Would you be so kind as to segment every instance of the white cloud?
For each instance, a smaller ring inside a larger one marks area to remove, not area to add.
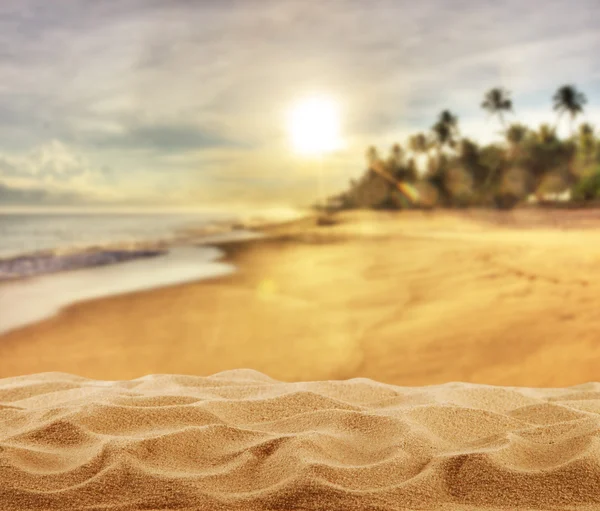
[[[57,140],[53,140],[48,143],[38,146],[26,154],[18,155],[0,154],[0,178],[4,183],[26,188],[34,188],[42,186],[51,190],[82,192],[86,191],[95,193],[103,188],[107,188],[106,171],[95,167],[84,157],[76,153],[69,147]]]
[[[11,152],[11,166],[49,186],[99,187],[100,172],[89,170],[107,165],[116,169],[112,186],[121,193],[160,195],[168,187],[172,194],[198,193],[223,199],[238,178],[245,187],[263,187],[254,194],[264,197],[303,188],[308,171],[286,156],[285,112],[291,102],[306,92],[322,91],[339,97],[344,106],[344,126],[351,148],[330,164],[338,182],[362,169],[364,146],[374,143],[382,148],[416,130],[428,130],[440,110],[447,107],[458,113],[464,133],[483,142],[496,138],[497,124],[478,108],[486,88],[503,85],[513,92],[517,118],[522,122],[553,122],[550,93],[565,82],[574,82],[590,96],[589,119],[600,124],[593,102],[599,102],[600,4],[595,0],[582,0],[575,6],[567,0],[548,0],[543,4],[518,0],[501,0],[491,3],[433,0],[402,2],[395,0],[334,0],[327,2],[248,0],[220,2],[73,1],[7,0],[0,5],[0,151]],[[247,148],[228,147],[221,142],[244,143]],[[35,146],[42,147],[36,155],[28,151]]]

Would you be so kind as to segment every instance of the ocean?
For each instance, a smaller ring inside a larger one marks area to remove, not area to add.
[[[234,216],[223,213],[200,213],[190,214],[172,213],[156,214],[134,213],[123,214],[115,213],[91,213],[83,214],[61,213],[0,213],[0,260],[8,257],[44,251],[66,250],[94,246],[106,246],[113,243],[139,243],[172,239],[189,229],[194,229],[231,224],[237,220]]]
[[[67,270],[111,264],[130,260],[157,256],[165,253],[169,247],[198,241],[209,235],[228,233],[238,234],[234,228],[239,219],[233,215],[224,213],[175,213],[155,214],[133,213],[126,214],[108,213],[67,214],[63,213],[0,213],[0,281]]]
[[[0,334],[52,316],[71,304],[86,300],[150,289],[231,274],[236,268],[220,260],[224,254],[211,244],[260,237],[259,233],[241,228],[240,218],[230,214],[173,214],[126,214],[106,213],[102,214],[26,213],[1,213],[0,218]],[[265,220],[260,215],[253,220]]]

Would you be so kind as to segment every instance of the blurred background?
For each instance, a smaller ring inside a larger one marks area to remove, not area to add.
[[[0,377],[57,370],[100,379],[129,379],[152,373],[207,374],[246,366],[285,381],[366,377],[400,385],[424,385],[458,380],[501,385],[562,386],[593,380],[599,357],[597,303],[600,254],[600,70],[600,4],[593,0],[532,2],[337,0],[323,2],[255,0],[208,2],[6,0],[0,10]]]

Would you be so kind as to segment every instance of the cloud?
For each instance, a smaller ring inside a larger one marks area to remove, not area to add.
[[[100,147],[106,147],[128,149],[140,149],[149,150],[160,153],[167,152],[182,152],[202,149],[236,147],[242,146],[241,142],[236,142],[220,136],[216,131],[202,128],[188,124],[140,124],[129,127],[122,132],[98,136],[89,142]]]
[[[12,204],[20,202],[27,204],[47,203],[58,204],[62,201],[69,204],[75,202],[83,203],[85,199],[89,201],[96,201],[118,196],[112,188],[115,183],[115,174],[111,167],[105,166],[100,167],[92,165],[87,159],[60,141],[54,140],[36,147],[24,154],[14,155],[0,153],[0,182],[4,188],[0,201],[6,201]]]
[[[145,193],[157,195],[177,183],[183,197],[189,188],[222,199],[236,178],[257,197],[281,194],[299,196],[304,193],[304,171],[286,155],[285,111],[296,98],[313,91],[327,91],[338,98],[344,111],[344,128],[351,148],[335,162],[340,182],[349,173],[362,170],[363,146],[373,143],[380,145],[430,127],[441,108],[455,110],[466,133],[481,140],[494,138],[496,129],[479,107],[484,91],[499,85],[511,89],[519,119],[539,119],[546,107],[551,117],[550,96],[564,82],[574,82],[589,95],[591,118],[594,104],[600,103],[600,31],[600,4],[595,0],[580,0],[575,7],[569,0],[548,0],[544,3],[507,0],[492,2],[425,0],[418,2],[343,0],[320,2],[265,0],[179,1],[135,0],[55,0],[7,0],[0,3],[0,145],[2,175],[57,186],[101,187],[110,173],[112,189],[121,194]],[[41,155],[32,156],[31,147],[44,147],[56,139],[71,153],[62,155],[56,146],[45,165]],[[96,169],[113,168],[112,173]]]
[[[58,206],[65,205],[72,205],[76,204],[83,205],[89,202],[89,197],[85,195],[80,195],[74,192],[64,192],[54,191],[39,187],[29,188],[24,187],[12,186],[0,182],[0,205],[4,206],[9,205],[11,206],[16,205],[54,205]]]
[[[28,179],[39,181],[64,183],[76,180],[91,173],[89,165],[84,158],[70,150],[67,146],[56,140],[54,140],[46,144],[37,147],[27,154],[23,156],[10,157],[5,155],[0,158],[0,176]]]

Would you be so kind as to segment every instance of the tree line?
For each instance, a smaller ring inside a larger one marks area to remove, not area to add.
[[[373,169],[377,164],[397,180],[410,183],[418,190],[424,204],[451,207],[486,206],[509,208],[527,200],[545,201],[550,196],[560,194],[572,203],[600,200],[600,141],[590,123],[583,123],[576,128],[576,120],[583,112],[588,99],[574,85],[564,85],[552,96],[553,108],[557,115],[556,125],[542,124],[534,129],[518,122],[508,123],[507,116],[514,113],[511,93],[503,88],[494,88],[485,93],[481,106],[489,115],[496,117],[501,129],[502,141],[481,146],[471,139],[461,136],[458,117],[449,110],[443,110],[429,131],[412,134],[404,146],[398,143],[393,145],[387,158],[383,158],[374,146],[368,148],[366,155],[368,169],[360,179],[351,181],[349,189],[334,199],[343,207],[405,208],[413,205]],[[569,136],[561,138],[557,134],[557,127],[568,121]],[[417,165],[417,158],[425,165]]]

